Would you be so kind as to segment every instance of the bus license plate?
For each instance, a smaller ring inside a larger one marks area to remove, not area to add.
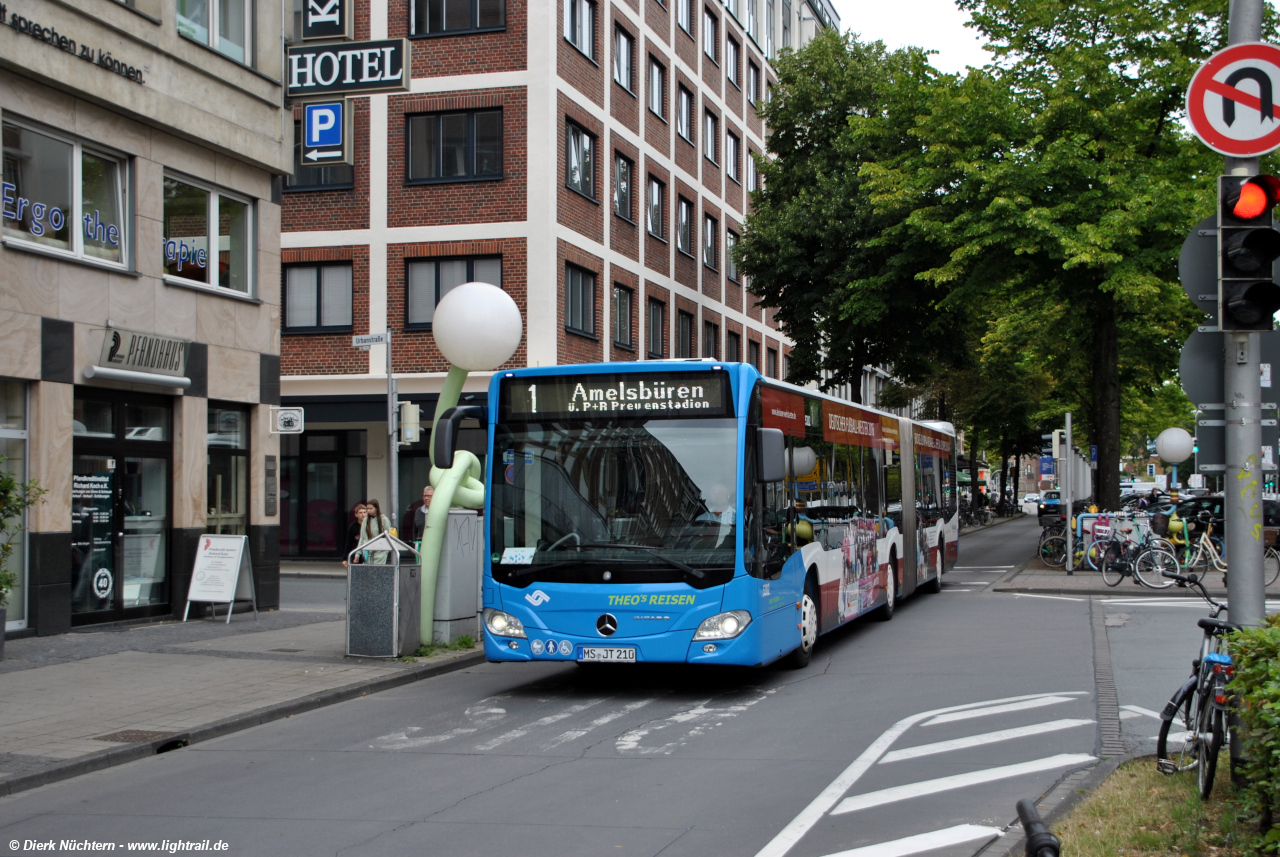
[[[577,662],[607,662],[636,663],[636,649],[629,647],[579,647],[577,651]]]

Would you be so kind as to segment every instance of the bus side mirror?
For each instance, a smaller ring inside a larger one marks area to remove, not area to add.
[[[487,412],[486,407],[472,405],[454,407],[447,410],[441,416],[436,427],[432,453],[432,464],[444,470],[452,468],[460,424],[463,419],[478,419],[483,426],[487,421]]]
[[[758,481],[762,483],[774,483],[783,481],[786,476],[786,449],[785,436],[781,430],[769,428],[758,428],[757,432],[758,468]]]

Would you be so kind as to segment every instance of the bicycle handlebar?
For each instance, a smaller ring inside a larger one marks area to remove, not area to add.
[[[1033,802],[1028,799],[1020,799],[1015,806],[1027,839],[1025,852],[1028,857],[1060,857],[1061,841],[1049,831],[1040,816]]]
[[[1210,604],[1214,609],[1213,615],[1216,617],[1226,606],[1216,601],[1208,592],[1198,575],[1194,573],[1185,575],[1165,570],[1161,570],[1162,575],[1193,587],[1199,592],[1200,596]]]

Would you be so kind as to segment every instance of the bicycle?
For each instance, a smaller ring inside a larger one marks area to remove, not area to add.
[[[1157,771],[1167,775],[1195,769],[1201,798],[1207,800],[1212,790],[1218,755],[1226,736],[1227,709],[1229,702],[1226,687],[1234,672],[1230,656],[1220,651],[1221,638],[1241,626],[1216,618],[1227,606],[1214,600],[1195,573],[1185,575],[1166,571],[1167,576],[1182,585],[1192,586],[1212,606],[1210,617],[1201,617],[1196,624],[1204,631],[1199,657],[1192,662],[1192,674],[1175,693],[1161,713],[1161,726],[1157,740]],[[1178,732],[1173,732],[1175,721],[1180,728]]]
[[[1028,799],[1021,799],[1016,804],[1016,810],[1026,837],[1025,853],[1030,857],[1059,857],[1061,850],[1061,841],[1049,831],[1040,816],[1033,801]]]
[[[1133,520],[1121,514],[1115,526],[1116,535],[1109,543],[1103,556],[1100,569],[1104,584],[1115,588],[1126,576],[1132,576],[1135,583],[1154,589],[1162,589],[1172,585],[1174,581],[1166,577],[1165,572],[1175,571],[1179,568],[1176,556],[1161,537],[1155,535],[1150,529],[1146,530],[1140,540],[1134,541],[1129,536],[1134,528]]]

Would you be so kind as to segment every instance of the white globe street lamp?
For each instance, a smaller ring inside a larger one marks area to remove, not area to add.
[[[1156,439],[1156,451],[1160,458],[1173,464],[1181,463],[1189,458],[1193,452],[1193,438],[1185,429],[1178,427],[1172,427],[1161,432]]]

